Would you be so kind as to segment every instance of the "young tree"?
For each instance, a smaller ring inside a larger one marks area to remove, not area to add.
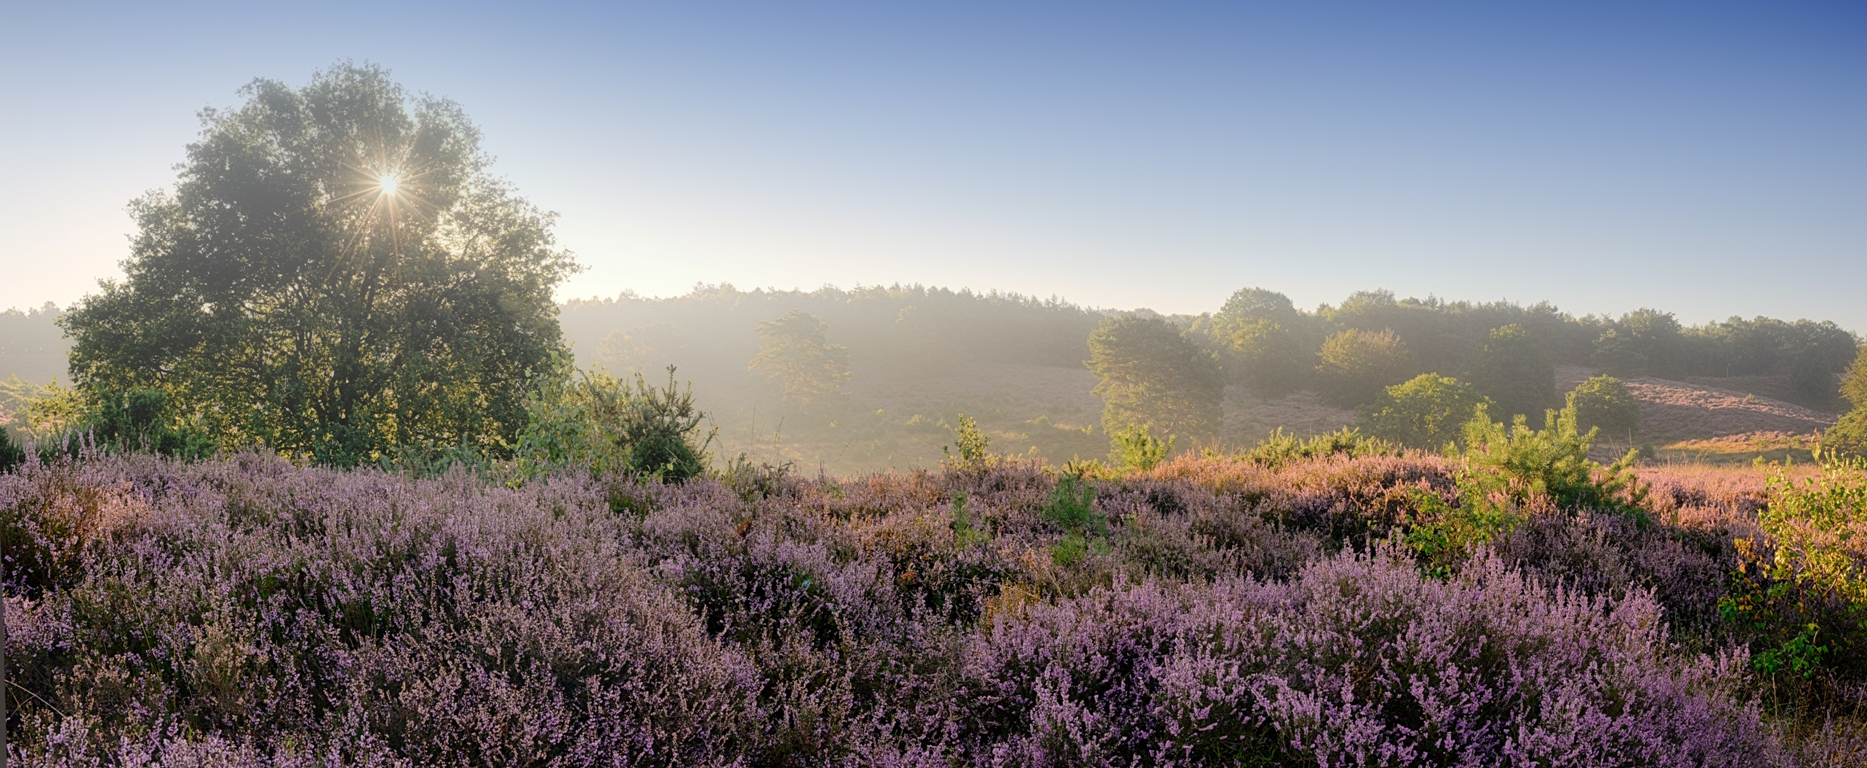
[[[95,403],[145,388],[166,392],[167,417],[192,419],[229,446],[259,442],[345,466],[388,454],[398,445],[462,446],[503,455],[526,423],[525,396],[563,348],[551,291],[576,266],[552,241],[551,219],[488,173],[477,130],[452,101],[410,96],[378,67],[342,65],[318,74],[301,90],[263,79],[242,90],[247,103],[231,111],[208,110],[173,191],[149,194],[131,206],[139,228],[121,283],[109,282],[61,319],[75,343],[70,362],[72,381]]]
[[[1480,392],[1495,401],[1499,413],[1504,416],[1519,415],[1534,416],[1555,405],[1554,368],[1522,325],[1510,324],[1493,329],[1474,364],[1470,379]]]
[[[1846,456],[1867,457],[1867,346],[1858,351],[1857,356],[1844,375],[1840,388],[1841,394],[1853,404],[1854,408],[1840,419],[1837,425],[1824,433],[1822,442],[1824,449]]]
[[[1325,400],[1342,407],[1353,407],[1373,402],[1386,387],[1413,377],[1417,371],[1414,359],[1396,334],[1389,330],[1373,333],[1351,328],[1334,334],[1326,339],[1319,352],[1319,364],[1315,367],[1318,388]]]
[[[786,402],[804,408],[820,406],[835,398],[849,378],[846,347],[827,343],[827,324],[810,314],[799,310],[792,310],[775,319],[759,323],[757,329],[760,339],[757,353],[749,363],[749,370],[778,385]]]
[[[1211,437],[1220,428],[1224,381],[1217,360],[1166,319],[1152,314],[1129,313],[1107,318],[1089,338],[1091,358],[1087,365],[1102,379],[1093,391],[1105,400],[1103,428],[1111,437],[1139,425],[1163,436],[1178,436],[1193,440]]]
[[[1446,446],[1459,438],[1464,425],[1471,419],[1478,405],[1489,402],[1475,389],[1452,378],[1428,372],[1401,384],[1388,387],[1376,401],[1360,410],[1358,427],[1364,433],[1372,437],[1399,443],[1408,447],[1434,449]]]

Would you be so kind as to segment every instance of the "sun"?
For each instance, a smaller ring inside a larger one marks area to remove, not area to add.
[[[392,196],[396,194],[397,186],[397,178],[393,175],[385,174],[378,179],[379,184],[382,194]]]

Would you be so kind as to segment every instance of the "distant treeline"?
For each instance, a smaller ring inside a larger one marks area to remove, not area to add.
[[[958,365],[996,363],[1076,367],[1089,358],[1088,336],[1110,312],[1014,294],[908,286],[803,291],[743,290],[723,285],[700,287],[682,297],[575,300],[563,305],[560,321],[581,363],[638,364],[646,370],[673,362],[702,380],[716,368],[740,377],[757,344],[756,325],[797,309],[826,322],[830,340],[848,347],[852,368],[862,373],[897,372],[906,375]],[[1280,293],[1247,288],[1214,313],[1170,318],[1218,351],[1263,343],[1280,344],[1297,358],[1290,363],[1308,370],[1327,337],[1345,330],[1393,331],[1421,370],[1452,372],[1467,370],[1493,330],[1508,325],[1520,325],[1550,362],[1601,368],[1621,376],[1710,377],[1840,373],[1855,357],[1859,338],[1830,321],[1733,318],[1689,327],[1667,312],[1643,308],[1617,317],[1568,315],[1549,303],[1470,302],[1396,297],[1389,291],[1357,292],[1337,305],[1302,311]],[[1224,354],[1231,369],[1249,366],[1252,360]]]
[[[864,287],[848,290],[829,287],[814,291],[739,290],[730,285],[701,286],[683,297],[645,298],[626,293],[615,299],[572,300],[561,307],[560,323],[581,365],[602,364],[616,374],[677,364],[683,375],[701,381],[742,377],[758,346],[757,326],[796,309],[827,323],[829,340],[846,347],[857,375],[918,375],[957,365],[1004,363],[1079,368],[1088,357],[1087,339],[1106,314],[1053,298],[1047,300],[1015,294],[914,286]]]
[[[1058,299],[914,285],[807,291],[743,290],[703,285],[683,297],[647,298],[626,294],[614,299],[576,299],[561,305],[560,322],[581,366],[605,361],[616,374],[679,365],[687,379],[742,378],[758,344],[757,325],[797,309],[826,322],[830,339],[849,348],[851,364],[859,375],[914,375],[962,365],[989,363],[1077,367],[1089,358],[1088,336],[1111,311],[1087,308]],[[1519,324],[1552,363],[1602,368],[1621,376],[1649,375],[1663,378],[1791,375],[1797,371],[1839,373],[1854,359],[1859,339],[1830,321],[1733,318],[1697,326],[1683,325],[1670,313],[1644,308],[1615,317],[1567,315],[1548,302],[1531,305],[1397,298],[1389,291],[1358,292],[1337,305],[1302,311],[1277,292],[1246,288],[1216,312],[1170,319],[1216,348],[1237,347],[1239,335],[1277,325],[1307,369],[1326,338],[1343,330],[1394,331],[1423,371],[1466,371],[1494,328]],[[56,323],[60,309],[49,302],[38,309],[0,311],[0,380],[14,375],[34,384],[65,377],[68,341]],[[1228,355],[1229,368],[1247,363]]]

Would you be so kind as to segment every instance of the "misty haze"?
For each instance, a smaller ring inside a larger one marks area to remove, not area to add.
[[[434,6],[21,8],[10,13],[0,157],[0,487],[5,766],[1867,766],[1867,186],[1867,14],[1848,8],[992,6],[554,6],[515,9]]]

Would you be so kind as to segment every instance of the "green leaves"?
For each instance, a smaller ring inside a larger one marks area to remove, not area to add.
[[[563,348],[551,291],[576,265],[552,244],[551,218],[488,174],[477,130],[450,101],[410,97],[378,67],[340,66],[318,74],[302,90],[263,80],[242,91],[248,102],[233,110],[209,111],[173,190],[149,195],[131,206],[139,227],[123,283],[109,284],[61,320],[75,342],[70,361],[74,383],[93,401],[113,393],[155,390],[225,447],[259,444],[342,466],[374,461],[408,448],[465,447],[495,456],[508,454],[526,420],[525,394]],[[396,177],[393,192],[381,180]]]
[[[1106,319],[1089,338],[1091,358],[1087,365],[1102,379],[1093,391],[1104,399],[1103,428],[1112,437],[1134,426],[1145,426],[1161,435],[1174,435],[1196,440],[1216,434],[1220,425],[1224,380],[1217,360],[1166,319],[1152,314],[1130,313]],[[1120,445],[1112,445],[1119,457]]]

